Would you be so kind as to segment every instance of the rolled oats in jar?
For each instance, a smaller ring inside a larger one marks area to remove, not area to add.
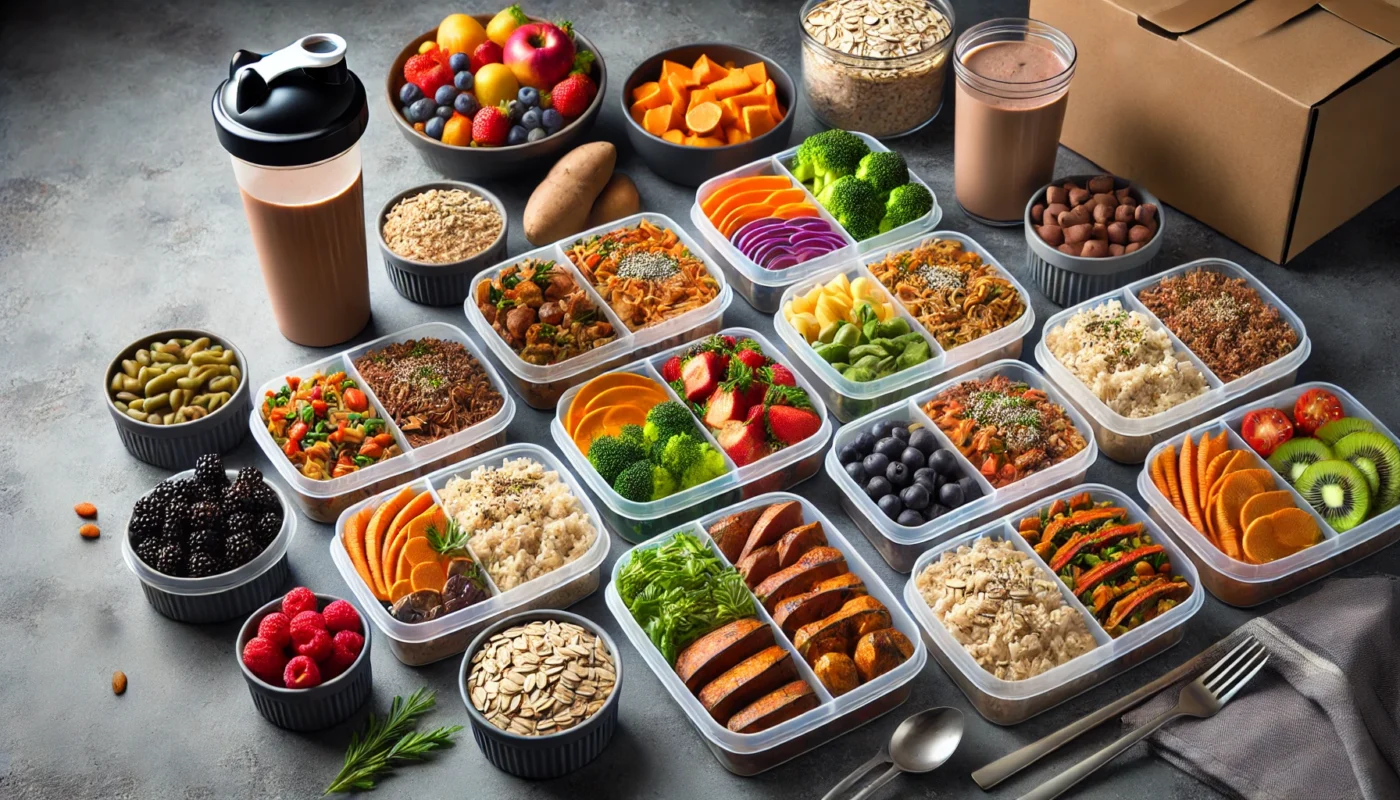
[[[946,0],[808,0],[800,11],[803,33],[803,82],[807,100],[814,114],[827,125],[885,138],[909,134],[934,119],[941,108],[954,22],[953,12]]]

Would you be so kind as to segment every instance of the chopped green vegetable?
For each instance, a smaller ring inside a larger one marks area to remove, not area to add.
[[[650,442],[669,440],[671,436],[683,433],[693,433],[695,429],[694,418],[681,402],[667,401],[656,405],[648,412],[644,429],[646,439]]]
[[[932,210],[934,200],[929,190],[920,183],[907,183],[892,190],[884,206],[884,216],[878,225],[878,230],[882,233],[919,219]]]
[[[860,160],[855,176],[871,185],[882,197],[895,188],[909,182],[909,174],[907,164],[903,156],[894,151],[879,151],[869,153]]]
[[[830,129],[810,136],[799,145],[794,160],[793,173],[801,182],[813,184],[813,193],[819,193],[824,187],[842,176],[853,176],[859,166],[860,161],[870,150],[863,140],[854,134],[840,129]]]
[[[867,239],[877,233],[882,217],[886,213],[877,193],[870,185],[850,175],[846,175],[825,186],[817,196],[818,202],[857,240]]]
[[[617,476],[612,485],[613,489],[625,499],[635,502],[650,502],[654,490],[652,473],[654,467],[648,460],[639,460],[629,465]]]
[[[641,445],[624,440],[620,437],[603,436],[593,440],[587,454],[588,460],[603,480],[611,485],[629,465],[646,458],[646,451]]]

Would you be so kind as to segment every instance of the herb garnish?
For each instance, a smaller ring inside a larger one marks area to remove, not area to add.
[[[325,794],[372,790],[376,785],[376,780],[391,773],[396,766],[425,760],[431,752],[451,745],[453,737],[462,728],[458,724],[420,733],[414,729],[419,717],[435,706],[435,693],[425,688],[417,689],[406,701],[400,696],[394,697],[388,716],[382,719],[371,713],[364,730],[353,735],[341,770],[327,788]]]

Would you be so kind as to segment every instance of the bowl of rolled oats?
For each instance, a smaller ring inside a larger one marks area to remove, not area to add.
[[[808,0],[801,9],[803,85],[809,107],[819,120],[831,127],[863,132],[882,139],[907,135],[927,125],[940,113],[954,36],[954,14],[947,0]]]
[[[469,294],[471,280],[477,272],[502,260],[506,253],[508,218],[504,205],[494,194],[477,185],[455,181],[436,181],[408,189],[396,195],[382,208],[377,224],[379,245],[390,281],[401,295],[415,303],[440,306],[460,305]]]

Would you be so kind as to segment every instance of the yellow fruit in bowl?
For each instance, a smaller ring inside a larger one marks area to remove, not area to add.
[[[528,18],[518,5],[511,5],[497,13],[488,23],[486,30],[487,37],[493,42],[503,47],[510,36],[516,28],[529,22]]]
[[[469,56],[488,38],[485,28],[471,16],[461,13],[448,15],[439,25],[436,38],[438,45],[448,54],[463,53]]]
[[[445,144],[463,147],[470,146],[471,142],[472,119],[454,111],[452,116],[445,123],[441,141]]]
[[[496,106],[501,103],[516,99],[520,86],[512,70],[502,63],[485,64],[475,73],[474,91],[480,106]]]
[[[436,41],[426,41],[421,43],[418,50],[419,54],[423,54],[430,53],[438,49],[438,45]]]

